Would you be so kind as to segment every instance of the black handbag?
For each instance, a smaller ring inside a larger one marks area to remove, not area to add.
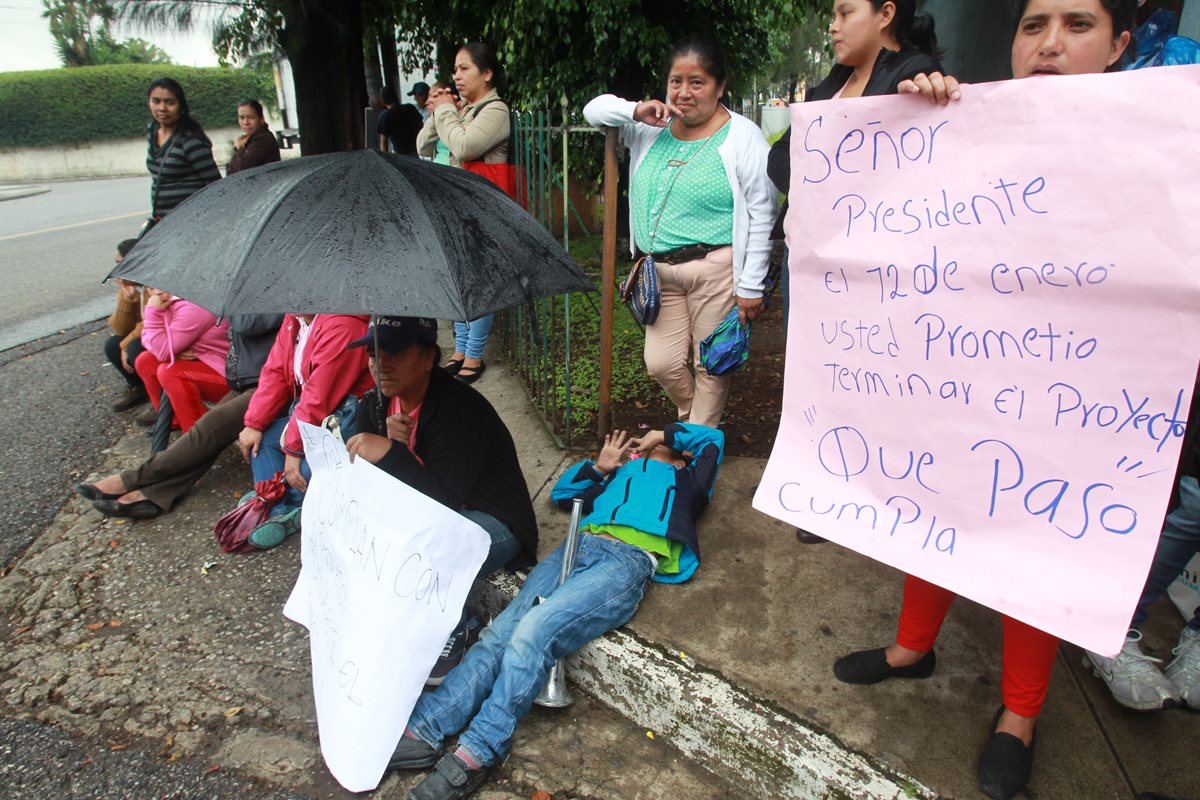
[[[656,266],[652,255],[648,254],[636,261],[620,288],[620,295],[622,302],[626,303],[633,317],[642,325],[653,325],[661,309],[661,299]]]

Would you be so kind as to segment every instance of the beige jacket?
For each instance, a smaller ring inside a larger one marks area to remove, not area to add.
[[[419,154],[432,157],[435,153],[437,141],[441,140],[450,148],[452,166],[461,167],[463,162],[507,163],[510,132],[509,108],[494,89],[476,101],[459,109],[452,104],[443,104],[430,114],[417,138],[417,146]],[[476,113],[477,108],[485,103],[486,107]]]

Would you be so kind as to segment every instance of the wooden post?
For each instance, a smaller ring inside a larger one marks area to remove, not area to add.
[[[610,127],[606,129],[604,169],[604,217],[602,247],[600,355],[600,365],[598,411],[598,433],[601,440],[611,430],[612,420],[611,400],[615,286],[617,246],[618,188],[619,177],[618,166],[619,130]]]

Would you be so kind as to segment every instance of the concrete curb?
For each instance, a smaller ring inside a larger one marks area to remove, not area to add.
[[[666,739],[691,760],[744,790],[744,797],[845,800],[899,800],[903,798],[936,798],[937,793],[908,777],[881,766],[868,757],[845,746],[835,736],[789,713],[679,653],[620,629],[590,643],[567,660],[567,675],[576,686],[634,723]],[[502,572],[494,574],[480,591],[477,602],[488,614],[496,614],[518,593],[523,577]]]
[[[7,186],[0,186],[0,202],[19,199],[46,193],[50,191],[48,187],[37,185],[11,185]]]

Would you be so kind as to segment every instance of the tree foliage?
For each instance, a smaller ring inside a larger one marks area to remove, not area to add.
[[[408,68],[438,69],[446,73],[459,42],[480,38],[493,43],[509,75],[512,99],[522,105],[556,103],[564,96],[574,108],[599,91],[610,90],[637,97],[663,93],[665,79],[663,71],[672,42],[688,32],[705,31],[723,45],[733,95],[747,93],[754,77],[786,54],[790,33],[802,24],[805,12],[824,7],[823,0],[506,0],[488,4],[466,0],[423,0],[394,4],[395,19],[400,27],[403,64]],[[437,44],[436,59],[429,56],[429,43]]]
[[[65,66],[71,67],[119,64],[171,64],[170,56],[160,48],[140,38],[116,39],[111,33],[109,25],[115,18],[115,12],[108,0],[43,0],[43,16],[48,19],[50,32]]]

